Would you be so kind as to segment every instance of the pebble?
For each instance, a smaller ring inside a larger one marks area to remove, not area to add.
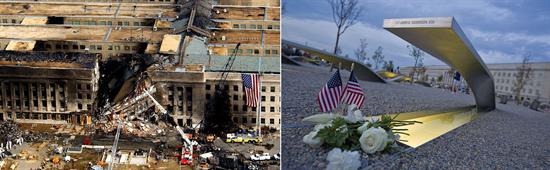
[[[534,111],[522,106],[511,104],[505,105],[497,104],[497,110],[482,114],[476,119],[411,151],[403,151],[407,146],[400,146],[401,152],[368,155],[362,158],[362,169],[408,169],[412,167],[416,169],[492,169],[505,167],[509,169],[550,169],[550,133],[546,133],[550,128],[550,114]],[[301,118],[319,113],[319,109],[315,100],[318,92],[333,74],[329,72],[330,68],[310,65],[296,66],[283,64],[283,73],[282,116],[284,120],[282,126],[282,169],[324,169],[326,165],[326,155],[329,148],[312,148],[302,143],[302,137],[311,131],[313,127],[301,126],[295,126],[301,124]],[[473,95],[457,94],[439,89],[407,84],[391,83],[377,83],[362,81],[360,83],[366,94],[365,105],[361,111],[374,115],[449,108],[476,105]],[[349,72],[341,70],[342,80],[345,84],[348,80]],[[323,165],[317,161],[325,162]]]

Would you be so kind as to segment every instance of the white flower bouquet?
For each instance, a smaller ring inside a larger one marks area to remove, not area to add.
[[[314,148],[325,146],[332,148],[334,152],[340,153],[342,150],[334,151],[338,148],[346,151],[346,154],[351,154],[360,150],[368,154],[373,154],[379,152],[389,151],[397,147],[396,142],[402,140],[398,139],[400,135],[410,135],[405,132],[408,129],[398,128],[397,127],[418,123],[422,123],[417,121],[406,121],[396,120],[397,115],[393,116],[387,115],[383,115],[378,119],[371,118],[369,121],[354,104],[348,106],[346,116],[325,114],[317,114],[303,119],[303,121],[316,124],[313,131],[303,137],[303,142]],[[332,160],[327,157],[329,161],[329,165],[335,165],[340,163],[332,163],[338,160]]]

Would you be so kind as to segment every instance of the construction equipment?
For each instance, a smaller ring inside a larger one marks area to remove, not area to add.
[[[116,122],[117,120],[117,130],[111,151],[111,162],[109,164],[109,168],[107,169],[111,170],[113,169],[116,156],[116,152],[118,143],[120,136],[120,132],[122,128],[123,124],[124,125],[120,119],[119,116],[115,116],[117,117]]]
[[[185,134],[183,130],[180,126],[176,126],[176,129],[180,134],[184,142],[184,146],[182,149],[181,157],[180,159],[180,163],[184,165],[192,165],[193,161],[193,147],[198,144],[197,142],[193,141],[188,138],[187,134]]]
[[[217,83],[217,87],[221,90],[225,90],[227,89],[223,89],[227,81],[226,80],[228,75],[232,68],[239,50],[241,44],[239,42],[233,50],[233,51],[232,55],[228,58],[228,60],[221,71],[222,73],[219,78]],[[218,90],[217,88],[216,90]]]
[[[155,105],[160,111],[163,115],[167,113],[167,112],[162,106],[162,105],[155,100],[154,97],[153,98],[147,89],[145,92],[150,99],[152,100]],[[149,89],[153,89],[155,87],[153,86]]]
[[[162,114],[166,114],[168,112],[150,95],[150,91],[153,92],[156,90],[154,86],[151,86],[149,89],[145,90],[144,94],[142,94],[138,96],[131,100],[130,99],[130,103],[126,103],[121,105],[116,105],[114,108],[117,110],[121,110],[135,103],[139,100],[147,96],[153,101],[156,107],[160,110]],[[117,147],[120,136],[120,132],[124,125],[124,124],[121,119],[120,121],[120,116],[114,116],[115,120],[113,121],[117,121],[117,129],[116,133],[111,152],[111,161],[109,164],[109,168],[107,169],[111,170],[113,169],[115,160]],[[107,113],[113,113],[115,112],[111,111]]]
[[[219,133],[226,129],[230,127],[232,122],[229,110],[230,106],[229,101],[229,96],[226,88],[227,78],[232,68],[234,63],[240,47],[240,43],[238,43],[233,51],[232,55],[228,59],[226,63],[222,69],[217,71],[221,72],[220,76],[215,86],[215,92],[213,97],[209,101],[207,113],[204,120],[202,121],[203,127],[202,125],[203,130],[209,133]]]

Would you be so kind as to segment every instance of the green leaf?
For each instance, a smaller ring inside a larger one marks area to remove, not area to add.
[[[326,127],[322,129],[317,133],[317,137],[319,137],[321,141],[327,145],[334,147],[339,147],[339,148],[343,147],[346,140],[350,135],[349,131],[351,130],[347,127],[347,122],[342,118],[337,118],[335,119],[334,119],[331,126],[330,127]]]

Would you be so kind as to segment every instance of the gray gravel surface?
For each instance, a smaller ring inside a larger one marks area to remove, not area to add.
[[[528,109],[514,104],[498,105],[496,110],[488,113],[483,113],[475,120],[429,142],[415,149],[401,146],[402,151],[388,154],[363,155],[362,168],[375,169],[492,169],[550,169],[550,114],[537,112]],[[302,137],[312,130],[312,125],[303,124],[300,119],[320,112],[315,100],[318,91],[331,76],[329,68],[310,65],[299,66],[283,65],[283,95],[282,104],[283,108],[282,143],[282,169],[324,169],[327,163],[325,159],[329,149],[325,148],[312,149],[302,142]],[[365,106],[362,110],[366,113],[376,114],[395,113],[469,106],[475,104],[473,96],[461,94],[455,94],[438,89],[409,84],[360,82],[367,95]],[[342,79],[346,83],[350,72],[342,71]]]

